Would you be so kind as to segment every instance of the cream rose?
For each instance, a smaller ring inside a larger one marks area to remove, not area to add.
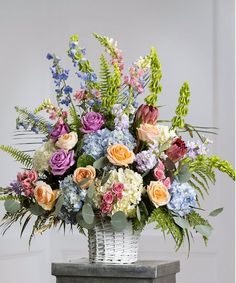
[[[135,156],[133,152],[128,149],[129,148],[121,144],[114,144],[116,145],[112,145],[107,148],[107,157],[110,162],[115,165],[120,166],[128,166],[128,164],[132,164],[134,161]]]
[[[76,182],[78,184],[84,180],[84,179],[89,178],[89,180],[83,184],[81,185],[79,185],[81,189],[87,189],[94,180],[96,176],[96,172],[95,168],[89,165],[85,167],[79,167],[74,171],[73,178],[74,182]]]
[[[66,150],[70,150],[75,146],[78,141],[78,136],[76,132],[71,132],[66,134],[65,134],[59,137],[57,143],[56,141],[56,146],[62,149]]]
[[[170,200],[170,195],[167,188],[162,182],[158,181],[151,181],[149,185],[147,187],[147,191],[149,198],[153,203],[155,206],[156,207],[162,206],[167,204]]]
[[[44,210],[51,210],[53,207],[57,198],[58,198],[60,190],[52,190],[51,186],[45,183],[45,182],[40,181],[36,183],[36,186],[34,190],[34,195],[37,202]]]
[[[137,128],[138,134],[138,138],[143,141],[145,141],[149,143],[153,143],[157,140],[159,132],[156,125],[146,124],[148,123],[142,123],[138,129]]]

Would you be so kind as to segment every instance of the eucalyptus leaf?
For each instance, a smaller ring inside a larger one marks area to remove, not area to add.
[[[111,224],[114,231],[119,232],[123,231],[127,225],[128,221],[127,222],[127,218],[124,212],[120,211],[116,212],[116,213],[112,215],[111,220]]]
[[[33,204],[30,204],[29,208],[28,208],[30,212],[34,215],[39,216],[44,214],[45,212],[45,210],[40,206],[36,203],[31,203]]]
[[[87,182],[91,180],[91,178],[84,178],[83,180],[78,183],[79,188],[80,187],[87,183]]]
[[[208,215],[214,217],[220,214],[223,210],[223,208],[219,208],[214,210]]]
[[[188,229],[190,226],[188,220],[181,217],[173,217],[174,220],[177,225],[184,229]]]
[[[83,228],[88,229],[88,230],[94,228],[94,226],[96,225],[96,221],[95,217],[94,220],[92,224],[89,224],[84,221],[82,214],[82,212],[78,212],[80,213],[77,213],[76,218],[77,223]]]
[[[137,218],[139,221],[140,223],[141,219],[141,215],[140,210],[138,205],[136,208],[136,214]]]
[[[61,210],[64,200],[64,196],[62,195],[60,195],[57,200],[55,207],[55,210],[53,214],[55,215],[53,216],[58,216],[58,215]]]
[[[187,165],[184,165],[181,169],[179,173],[178,174],[178,179],[180,183],[184,183],[189,181],[191,177],[191,171],[190,173],[189,169]]]
[[[108,180],[110,176],[110,173],[108,173],[102,178],[101,183],[102,187]]]
[[[212,227],[205,225],[196,225],[195,228],[195,230],[201,234],[201,235],[207,237],[205,238],[209,238],[210,235],[212,231]]]
[[[90,199],[92,199],[94,195],[94,191],[95,193],[94,188],[94,183],[92,183],[89,187],[87,191],[87,197]]]
[[[13,214],[20,210],[21,209],[21,205],[20,202],[13,200],[6,200],[4,203],[5,210],[10,213]]]
[[[82,209],[82,213],[83,219],[86,223],[90,225],[91,224],[95,221],[94,220],[95,216],[92,208],[91,205],[90,205],[86,203],[86,204],[83,205]]]
[[[109,162],[107,158],[108,157],[102,157],[100,158],[93,163],[93,167],[96,169],[100,169],[105,167],[108,163]]]
[[[83,154],[78,158],[77,163],[77,167],[86,167],[88,165],[93,165],[93,164],[95,160],[92,156],[85,154]]]

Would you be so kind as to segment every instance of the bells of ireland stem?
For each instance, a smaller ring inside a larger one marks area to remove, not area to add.
[[[159,112],[158,108],[156,107],[143,104],[141,105],[140,105],[135,115],[135,123],[136,125],[142,123],[152,124],[152,125],[156,124],[157,120],[158,120]]]

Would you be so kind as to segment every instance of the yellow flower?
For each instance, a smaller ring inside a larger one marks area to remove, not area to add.
[[[40,181],[36,183],[36,186],[34,190],[34,195],[37,202],[43,209],[47,210],[51,210],[53,207],[57,198],[58,198],[60,190],[52,190],[51,186],[45,183],[45,182]]]
[[[156,208],[157,207],[162,206],[167,204],[170,200],[170,195],[167,188],[166,187],[162,182],[158,181],[151,181],[149,185],[147,187],[147,192],[150,200],[152,201]]]
[[[128,166],[128,164],[130,164],[134,162],[134,158],[135,156],[133,152],[131,151],[125,146],[121,144],[114,144],[116,145],[112,145],[107,148],[107,157],[112,164],[119,166]]]
[[[76,182],[78,184],[82,181],[87,178],[89,178],[89,180],[85,183],[81,185],[80,184],[81,189],[85,189],[88,188],[95,178],[96,176],[96,171],[94,167],[89,165],[85,167],[79,167],[74,171],[73,178],[74,182]]]

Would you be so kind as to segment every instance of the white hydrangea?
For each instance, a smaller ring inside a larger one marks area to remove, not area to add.
[[[135,209],[137,205],[141,200],[141,195],[144,190],[143,185],[143,180],[141,175],[134,171],[129,169],[124,169],[120,168],[117,170],[113,170],[111,171],[108,179],[105,184],[101,186],[101,180],[96,180],[95,184],[94,205],[99,209],[101,208],[102,200],[103,195],[108,191],[110,191],[113,184],[120,183],[124,184],[123,196],[121,200],[117,200],[113,205],[111,215],[118,211],[123,211],[127,216],[131,217],[135,217]]]
[[[157,125],[158,131],[158,144],[165,147],[161,149],[164,150],[168,148],[171,144],[173,140],[176,135],[175,131],[169,129],[169,127],[165,125],[159,125],[159,124]]]
[[[34,169],[38,172],[48,171],[49,169],[49,161],[52,155],[56,150],[55,146],[52,140],[50,140],[45,143],[38,149],[35,152],[32,161],[33,169]]]

